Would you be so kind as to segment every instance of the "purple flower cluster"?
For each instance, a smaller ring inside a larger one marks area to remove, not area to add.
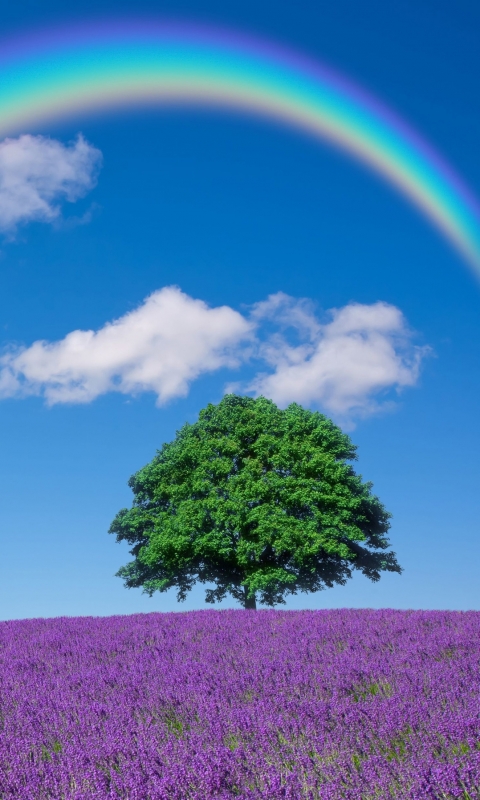
[[[0,799],[5,800],[183,800],[282,798],[313,800],[374,800],[378,798],[472,800],[480,797],[480,613],[347,610],[290,612],[278,611],[212,611],[125,616],[0,622]]]

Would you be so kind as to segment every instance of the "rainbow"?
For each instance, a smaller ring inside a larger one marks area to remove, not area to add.
[[[0,45],[0,136],[12,135],[72,114],[106,110],[128,104],[169,103],[222,106],[260,115],[297,127],[344,150],[388,180],[435,224],[480,276],[480,209],[473,196],[439,155],[398,117],[362,90],[325,67],[277,47],[230,33],[196,26],[127,20],[46,32]]]

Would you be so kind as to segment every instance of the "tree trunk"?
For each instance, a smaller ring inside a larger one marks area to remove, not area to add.
[[[248,595],[248,590],[246,586],[244,586],[244,597],[245,595],[244,604],[244,608],[250,610],[256,610],[256,600],[255,593],[252,597]]]

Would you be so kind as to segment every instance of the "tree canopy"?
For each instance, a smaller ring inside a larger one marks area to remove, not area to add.
[[[119,511],[110,528],[118,540],[130,543],[133,560],[117,572],[127,587],[142,587],[149,595],[176,587],[178,600],[183,600],[197,581],[214,587],[206,589],[206,601],[214,603],[230,594],[246,608],[256,608],[257,600],[268,607],[284,602],[285,595],[318,590],[347,582],[355,568],[373,581],[378,581],[381,571],[402,572],[393,552],[387,552],[390,515],[371,490],[372,486],[355,473],[351,464],[356,457],[356,449],[348,436],[326,416],[292,404],[282,411],[271,400],[227,394],[218,405],[208,404],[195,424],[186,424],[171,443],[164,444],[152,461],[129,479],[134,495],[133,507]]]

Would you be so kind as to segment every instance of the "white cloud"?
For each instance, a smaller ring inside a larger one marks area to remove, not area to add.
[[[392,389],[400,390],[417,382],[421,361],[430,348],[415,347],[404,316],[397,307],[380,302],[370,305],[354,303],[329,312],[327,322],[317,319],[311,301],[297,300],[279,292],[253,307],[247,317],[227,306],[211,308],[201,301],[188,296],[175,287],[166,287],[152,294],[136,309],[96,331],[74,331],[58,342],[37,341],[29,347],[12,349],[0,357],[0,397],[42,395],[50,406],[56,403],[86,403],[105,393],[114,391],[129,394],[151,391],[157,394],[158,404],[188,393],[190,383],[203,373],[225,368],[237,368],[243,363],[262,362],[263,370],[243,390],[269,397],[282,407],[293,401],[319,407],[347,423],[355,416],[364,416],[382,408],[379,399]]]
[[[82,197],[95,186],[102,159],[102,153],[86,141],[80,134],[75,141],[67,146],[56,140],[41,136],[23,135],[16,139],[6,139],[0,143],[0,230],[5,234],[13,236],[18,225],[32,221],[53,222],[60,216],[60,201],[73,202]]]
[[[259,346],[259,355],[274,371],[258,375],[246,390],[269,397],[282,407],[293,401],[306,405],[315,404],[343,419],[364,415],[380,410],[380,405],[375,396],[384,394],[389,390],[413,386],[417,382],[422,359],[431,348],[414,346],[411,341],[412,336],[402,312],[394,306],[381,302],[369,305],[355,303],[330,311],[330,321],[322,324],[315,318],[311,306],[279,293],[270,297],[266,302],[255,307],[256,318],[276,316],[284,328],[289,326],[297,329],[307,341],[292,345],[281,331],[273,334]]]
[[[159,404],[187,394],[190,382],[203,373],[226,367],[235,368],[238,364],[237,345],[251,336],[252,326],[242,315],[227,306],[210,308],[202,301],[191,298],[175,287],[167,287],[150,295],[140,307],[96,331],[74,331],[58,342],[38,341],[28,348],[7,353],[0,359],[0,396],[44,395],[49,405],[57,403],[87,403],[104,393],[114,391],[129,395],[151,390],[157,394]]]

